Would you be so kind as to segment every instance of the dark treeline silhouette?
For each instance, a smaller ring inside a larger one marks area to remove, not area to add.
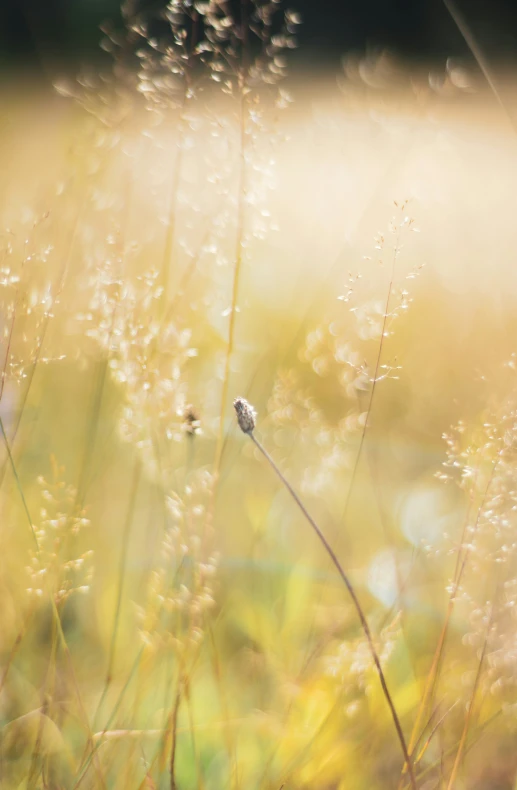
[[[301,0],[292,0],[288,5],[301,12],[304,22],[299,31],[300,50],[293,56],[293,65],[338,62],[341,54],[353,50],[363,51],[370,47],[388,47],[404,58],[440,59],[452,55],[468,55],[468,50],[455,24],[441,0]],[[96,52],[100,34],[97,26],[106,19],[117,21],[120,17],[118,0],[105,0],[95,3],[73,0],[3,0],[0,4],[0,61],[5,66],[14,63],[37,67],[44,58],[47,62],[83,59]],[[517,1],[507,0],[453,0],[489,58],[512,60],[517,56]],[[138,0],[140,8],[156,9],[164,0]]]

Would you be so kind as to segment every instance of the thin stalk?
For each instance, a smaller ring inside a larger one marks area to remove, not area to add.
[[[337,557],[318,525],[309,513],[295,491],[277,466],[273,459],[255,436],[252,431],[247,431],[249,436],[259,451],[264,457],[287,490],[310,525],[330,558],[343,582],[353,602],[369,647],[370,652],[377,671],[384,696],[388,705],[395,728],[399,739],[405,762],[408,766],[408,771],[412,789],[417,790],[412,763],[408,750],[400,721],[391,696],[381,664],[378,652],[375,646],[372,634],[365,615],[354,588]]]
[[[111,317],[111,325],[109,331],[106,355],[97,362],[97,369],[96,386],[93,396],[90,423],[85,446],[79,480],[77,488],[76,505],[82,507],[87,489],[91,482],[91,477],[90,473],[99,425],[101,411],[109,365],[112,340],[115,327],[115,322],[118,306],[116,304]],[[119,252],[117,258],[120,268],[120,276],[123,272],[125,261],[125,249],[124,245],[131,219],[131,204],[135,182],[134,173],[129,173],[123,186],[128,197],[124,203],[123,212],[118,234],[119,238]]]
[[[231,787],[238,787],[238,779],[237,764],[234,740],[230,725],[231,721],[229,714],[229,709],[227,697],[221,670],[221,666],[214,634],[210,623],[208,621],[206,626],[210,641],[211,651],[212,665],[220,700],[221,711],[225,722],[228,726],[224,728],[226,747],[231,767],[232,778]]]
[[[502,715],[502,710],[498,710],[488,719],[482,724],[478,726],[475,732],[475,735],[463,751],[466,755],[473,747],[481,738],[486,730],[498,717]],[[418,773],[418,779],[420,780],[426,776],[427,776],[438,767],[444,758],[452,755],[457,748],[456,744],[447,749],[440,758],[424,768],[423,770]]]
[[[198,790],[204,790],[204,784],[202,766],[199,756],[195,731],[193,708],[192,703],[190,682],[188,678],[185,679],[184,688],[185,698],[187,705],[187,711],[192,750],[194,762],[197,770],[198,785]]]
[[[140,476],[140,462],[136,460],[133,473],[131,493],[123,532],[118,579],[117,599],[111,640],[106,683],[109,687],[112,681],[114,661],[115,661],[116,643],[119,629],[122,598],[125,579],[131,528],[133,521],[133,516],[138,489]]]
[[[160,776],[165,768],[167,740],[172,731],[171,724],[173,718],[175,701],[177,694],[181,694],[180,682],[181,672],[180,668],[176,685],[176,697],[174,691],[170,705],[170,711],[166,715],[162,726],[158,731],[160,738],[157,747],[148,767],[148,772],[151,776],[156,765]],[[174,668],[171,663],[163,660],[163,687],[157,691],[163,702],[163,708],[166,709],[168,702],[168,690],[173,687]],[[158,688],[158,680],[154,683]],[[171,754],[169,757],[169,766],[170,764]]]
[[[443,0],[445,7],[456,25],[477,63],[499,105],[508,119],[513,129],[517,134],[517,124],[513,115],[504,101],[497,86],[490,67],[465,18],[461,13],[453,0]]]
[[[472,718],[474,705],[478,689],[487,648],[492,621],[492,613],[491,613],[478,666],[469,702],[462,733],[451,774],[447,786],[447,790],[453,790],[456,780],[460,764],[463,758],[470,725]]]
[[[169,287],[169,280],[170,266],[174,252],[176,233],[176,219],[178,203],[178,194],[184,154],[184,141],[186,121],[185,110],[187,103],[191,96],[191,72],[193,57],[199,34],[199,14],[195,9],[192,14],[192,28],[189,51],[184,74],[184,82],[178,124],[179,148],[174,169],[169,200],[168,219],[162,266],[163,303],[166,307]]]
[[[177,206],[178,201],[177,199],[183,156],[183,147],[184,107],[186,99],[186,88],[185,86],[181,107],[179,122],[178,126],[180,135],[179,148],[173,175],[169,200],[168,218],[162,265],[163,304],[166,305],[169,286],[169,275],[171,260],[174,253]]]
[[[435,651],[418,711],[409,742],[409,749],[412,754],[421,736],[420,729],[423,717],[436,688],[443,659],[446,639],[455,604],[455,601],[471,550],[471,542],[462,553],[462,548],[466,534],[468,525],[469,506],[463,526],[453,579],[453,583],[448,602],[445,618]],[[473,530],[473,537],[477,533],[480,517],[500,459],[499,455],[494,464],[478,509]],[[407,770],[405,765],[402,774]]]
[[[400,232],[398,232],[396,239],[391,268],[390,280],[386,297],[381,333],[372,381],[372,385],[364,422],[362,430],[357,453],[355,459],[342,516],[342,522],[345,522],[364,446],[367,430],[371,422],[371,414],[376,387],[378,379],[389,313],[389,307],[393,289],[395,274],[395,268],[399,250]]]
[[[128,552],[135,505],[139,485],[141,466],[139,460],[135,460],[132,478],[131,489],[127,512],[123,530],[121,550],[119,564],[117,594],[113,625],[111,637],[107,670],[103,692],[99,701],[94,719],[94,726],[105,698],[113,679],[113,669],[115,661],[116,647],[119,628],[123,593],[126,573]]]
[[[215,455],[214,472],[217,478],[220,466],[224,440],[224,420],[228,395],[231,363],[234,348],[237,307],[241,271],[242,267],[245,215],[246,171],[246,95],[245,91],[248,66],[247,61],[247,35],[248,31],[247,8],[247,0],[241,0],[241,25],[244,32],[244,39],[242,45],[242,58],[240,80],[240,170],[238,186],[238,210],[234,269],[229,321],[228,339],[225,363],[218,436]]]
[[[31,604],[31,605],[26,614],[23,624],[16,637],[4,667],[2,675],[0,679],[0,696],[1,694],[7,679],[8,674],[22,641],[28,630],[28,626],[36,608],[36,600],[34,599]]]
[[[70,790],[76,790],[81,784],[86,775],[87,769],[94,758],[103,741],[104,734],[110,730],[112,724],[117,714],[123,699],[132,680],[140,664],[144,651],[143,645],[138,652],[127,679],[110,714],[102,732],[96,733],[91,739],[89,744],[90,750],[87,757],[82,760],[78,770],[79,774],[78,778],[72,786]]]
[[[187,732],[187,729],[178,730],[177,723],[179,708],[183,700],[188,698],[187,688],[191,681],[191,676],[200,653],[198,648],[192,659],[190,667],[186,667],[184,662],[180,657],[175,692],[172,700],[170,712],[167,716],[161,731],[161,742],[151,762],[149,773],[157,762],[161,772],[165,765],[167,741],[171,735],[171,750],[169,758],[170,788],[173,790],[177,787],[175,775],[175,765],[177,746],[177,736],[179,732]],[[167,688],[172,685],[173,668],[171,665],[169,678],[165,675],[166,687],[163,693],[163,697],[167,697]]]
[[[92,400],[88,431],[82,459],[80,475],[77,487],[76,504],[77,508],[82,508],[89,483],[89,479],[93,455],[97,434],[101,408],[108,368],[108,359],[104,358],[97,362],[96,367],[95,387]]]
[[[397,541],[383,496],[380,478],[378,451],[369,446],[366,452],[372,485],[382,528],[387,546],[392,552],[395,574],[396,594],[392,609],[397,607],[400,617],[401,636],[406,645],[411,672],[416,675],[412,653],[409,649],[406,615],[404,604],[404,587],[405,583],[402,575],[399,558],[399,554],[396,550]]]
[[[182,695],[182,682],[181,679],[179,681],[174,703],[170,718],[171,750],[169,766],[170,772],[170,790],[177,790],[177,786],[175,778],[175,762],[177,743],[177,725],[179,709]]]
[[[451,705],[434,725],[431,730],[425,742],[419,752],[415,760],[415,766],[420,762],[428,748],[434,736],[437,732],[451,711],[458,705],[457,701]],[[431,723],[429,720],[428,727]]]
[[[56,659],[58,638],[57,631],[54,620],[52,620],[51,629],[51,650],[45,679],[42,691],[41,715],[39,720],[37,733],[32,753],[30,765],[27,780],[27,786],[28,790],[32,790],[38,777],[38,773],[42,773],[43,769],[43,760],[41,761],[40,772],[37,771],[39,754],[41,749],[41,745],[45,720],[48,714],[54,691],[56,668]]]

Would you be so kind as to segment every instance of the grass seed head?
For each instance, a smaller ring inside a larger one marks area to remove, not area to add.
[[[256,420],[256,413],[252,406],[243,398],[238,397],[234,401],[234,406],[237,416],[239,426],[244,433],[251,434],[255,428]]]

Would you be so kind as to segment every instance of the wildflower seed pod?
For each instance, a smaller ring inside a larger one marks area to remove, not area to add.
[[[233,403],[236,413],[239,426],[244,433],[251,434],[255,427],[256,417],[256,413],[252,406],[243,398],[236,398]]]

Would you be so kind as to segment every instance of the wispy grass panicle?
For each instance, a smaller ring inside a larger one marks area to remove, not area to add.
[[[29,593],[42,597],[47,589],[51,587],[56,605],[60,605],[75,593],[88,593],[93,576],[93,551],[89,549],[77,555],[77,538],[82,531],[89,526],[89,521],[84,510],[77,512],[76,503],[76,490],[63,480],[64,468],[52,457],[52,479],[49,481],[43,477],[37,478],[40,491],[41,504],[36,532],[38,547],[32,554],[27,570],[29,577]]]
[[[268,420],[274,437],[281,430],[283,440],[276,453],[286,455],[292,468],[297,468],[293,451],[298,445],[318,447],[311,465],[304,464],[298,472],[302,490],[322,494],[333,500],[343,480],[347,480],[340,518],[345,524],[363,454],[366,433],[372,424],[372,411],[376,389],[382,382],[400,378],[401,361],[389,354],[389,341],[398,320],[407,312],[412,300],[409,284],[420,272],[423,266],[403,257],[404,238],[417,229],[408,209],[407,202],[395,203],[396,214],[390,221],[387,232],[376,235],[374,255],[364,257],[356,273],[349,272],[345,280],[346,292],[337,295],[335,304],[328,307],[324,321],[318,319],[307,332],[297,351],[297,367],[278,371],[268,406]]]

